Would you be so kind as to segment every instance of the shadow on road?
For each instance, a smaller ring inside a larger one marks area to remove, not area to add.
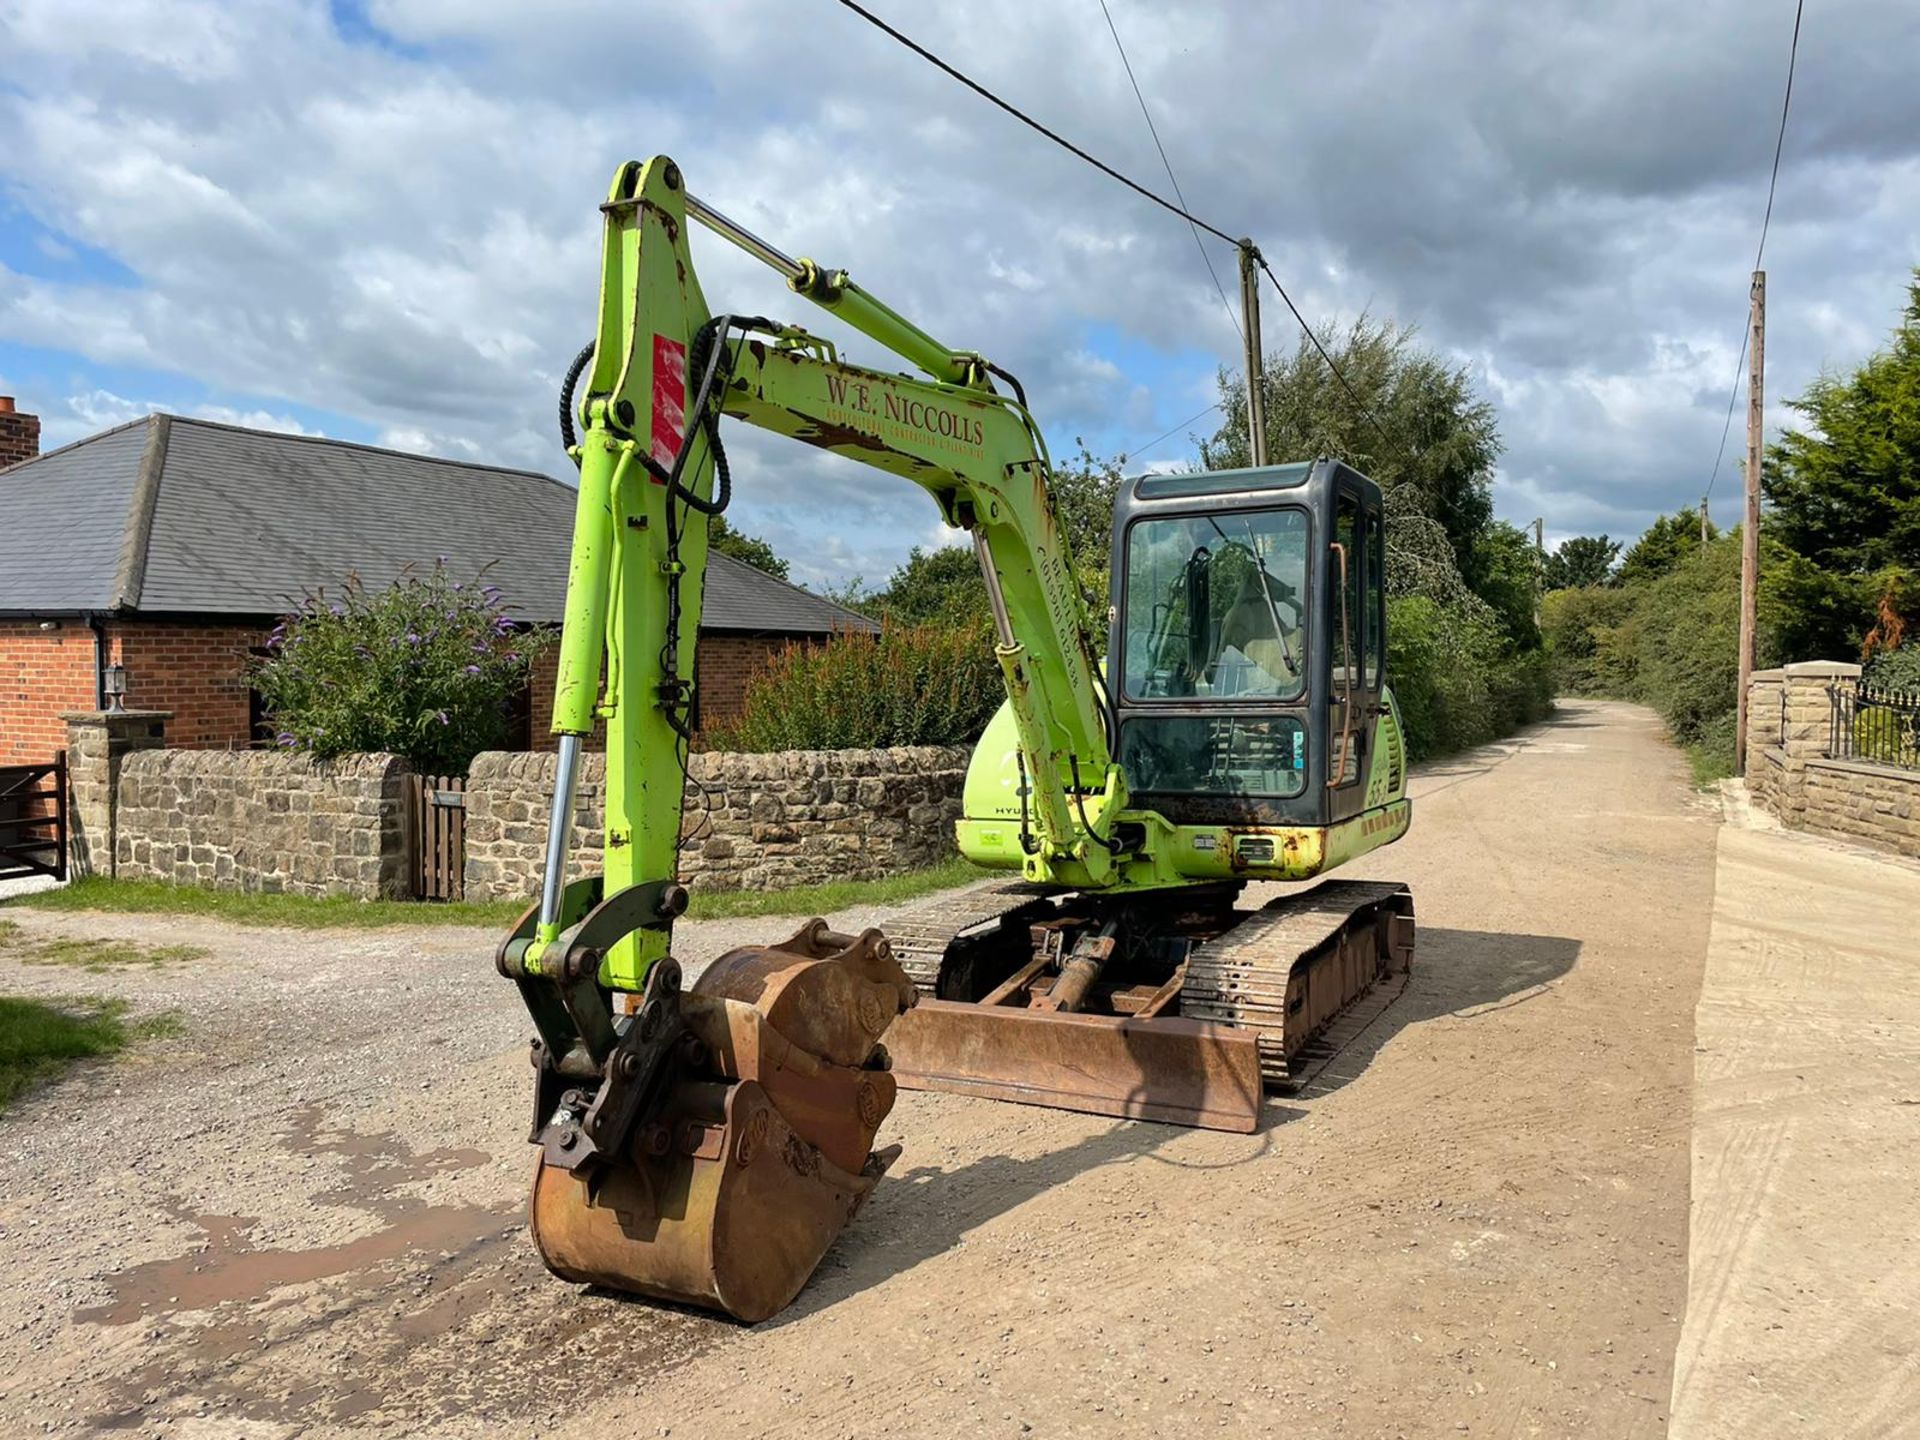
[[[1537,999],[1574,966],[1583,942],[1573,938],[1419,926],[1414,966],[1406,990],[1363,1030],[1356,1035],[1299,1091],[1299,1099],[1309,1100],[1338,1089],[1357,1078],[1391,1039],[1407,1026],[1443,1016],[1469,1019]]]
[[[1264,1107],[1262,1127],[1256,1134],[1215,1136],[1227,1155],[1172,1156],[1163,1152],[1196,1132],[1186,1128],[1144,1121],[1095,1120],[1106,1128],[1061,1148],[1030,1156],[986,1155],[951,1170],[926,1164],[891,1173],[869,1202],[875,1213],[863,1213],[829,1252],[817,1275],[791,1308],[759,1328],[773,1328],[802,1319],[964,1243],[967,1234],[1043,1193],[1108,1164],[1150,1161],[1191,1171],[1196,1185],[1207,1184],[1210,1172],[1228,1171],[1260,1160],[1274,1148],[1274,1129],[1306,1113],[1295,1107],[1270,1103]],[[992,1105],[1004,1102],[971,1099],[967,1104]]]
[[[1284,1144],[1283,1126],[1307,1113],[1302,1105],[1352,1082],[1402,1028],[1441,1016],[1472,1017],[1537,998],[1572,967],[1580,953],[1580,941],[1562,937],[1422,927],[1411,981],[1399,997],[1344,1046],[1295,1097],[1269,1098],[1255,1135],[1214,1137],[1207,1156],[1166,1152],[1193,1131],[1145,1121],[1108,1120],[1100,1131],[1063,1147],[1033,1156],[986,1155],[953,1169],[921,1164],[890,1175],[871,1203],[886,1216],[864,1215],[828,1256],[821,1271],[796,1304],[768,1325],[790,1323],[961,1244],[969,1232],[1054,1187],[1107,1164],[1145,1161],[1179,1166],[1203,1174],[1256,1163]]]

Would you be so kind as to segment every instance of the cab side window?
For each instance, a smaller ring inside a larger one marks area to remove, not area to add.
[[[1341,554],[1331,555],[1333,608],[1330,623],[1332,672],[1336,686],[1349,682],[1360,684],[1358,670],[1363,654],[1366,613],[1362,604],[1362,583],[1366,567],[1362,543],[1364,536],[1357,501],[1351,495],[1341,494],[1337,503],[1334,540],[1341,548]]]
[[[1364,667],[1363,686],[1370,691],[1380,689],[1385,668],[1386,627],[1385,556],[1384,529],[1381,514],[1377,509],[1369,509],[1365,518],[1367,535]]]

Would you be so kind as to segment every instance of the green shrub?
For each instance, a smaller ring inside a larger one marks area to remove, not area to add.
[[[755,752],[968,743],[976,739],[1005,696],[1002,677],[987,636],[976,627],[927,626],[891,628],[878,640],[862,635],[839,635],[824,646],[787,648],[750,684],[740,720],[710,729],[704,740],[715,749]],[[1389,678],[1407,731],[1411,758],[1417,760],[1481,744],[1546,715],[1551,710],[1554,677],[1545,651],[1513,651],[1492,620],[1414,596],[1395,598],[1389,605]]]
[[[530,655],[550,637],[521,631],[503,607],[497,586],[455,581],[440,562],[425,576],[405,575],[384,591],[369,593],[354,576],[336,598],[313,593],[271,633],[267,656],[251,675],[282,746],[328,759],[351,753],[396,753],[425,773],[464,773],[474,755],[503,742],[510,698],[527,683]]]
[[[1920,739],[1914,719],[1909,714],[1882,706],[1868,705],[1857,709],[1853,722],[1853,752],[1856,758],[1906,766],[1920,766]]]
[[[1545,715],[1551,708],[1553,685],[1547,656],[1540,650],[1515,650],[1507,644],[1495,623],[1440,604],[1424,596],[1406,596],[1389,601],[1389,680],[1407,732],[1410,756],[1415,761],[1484,743]]]
[[[1702,725],[1697,738],[1688,745],[1688,755],[1696,784],[1706,786],[1736,773],[1736,715],[1730,711],[1713,716]]]
[[[1864,668],[1863,678],[1876,687],[1920,692],[1920,642],[1875,654]]]
[[[710,730],[705,741],[716,749],[759,752],[967,743],[977,738],[1005,696],[1003,678],[988,635],[975,625],[890,626],[881,637],[844,633],[819,646],[788,646],[749,686],[740,720]]]
[[[1740,575],[1740,536],[1728,533],[1689,556],[1667,574],[1637,590],[1633,616],[1605,640],[1632,652],[1630,685],[1625,693],[1658,709],[1675,739],[1690,746],[1708,738],[1722,717],[1733,715],[1737,703]],[[1779,662],[1779,630],[1771,607],[1762,603],[1756,640],[1756,665],[1763,669]]]
[[[1554,681],[1561,693],[1576,695],[1621,695],[1629,692],[1628,678],[1620,673],[1623,668],[1618,645],[1612,642],[1612,633],[1631,617],[1637,592],[1608,586],[1594,586],[1551,591],[1543,597],[1541,631],[1550,658]]]

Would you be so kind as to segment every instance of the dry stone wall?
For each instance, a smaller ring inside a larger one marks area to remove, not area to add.
[[[760,754],[702,753],[690,757],[683,823],[682,878],[716,889],[777,889],[838,880],[875,878],[936,863],[954,853],[953,824],[959,818],[968,750],[954,747],[911,747],[890,749]],[[530,896],[539,888],[556,757],[545,752],[491,752],[475,758],[466,793],[466,898],[479,901]],[[604,756],[588,755],[576,806],[573,863],[577,873],[599,868],[604,809]]]
[[[403,758],[360,754],[325,763],[285,752],[164,749],[166,712],[74,712],[68,719],[73,860],[77,871],[266,892],[404,899],[414,893],[413,775]],[[702,753],[690,758],[680,875],[718,889],[776,889],[846,879],[868,879],[932,865],[952,854],[969,751],[963,747],[910,748],[770,754]],[[551,752],[492,752],[475,759],[465,791],[465,895],[472,900],[522,899],[539,889],[556,758]],[[574,872],[599,869],[604,810],[604,756],[587,756],[576,808]]]
[[[393,755],[356,755],[325,763],[287,753],[250,751],[147,750],[125,756],[117,776],[114,871],[121,878],[146,878],[250,891],[350,895],[363,899],[404,898],[411,894],[406,801],[410,771],[405,761]]]

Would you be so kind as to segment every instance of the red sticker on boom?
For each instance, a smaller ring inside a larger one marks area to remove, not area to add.
[[[679,452],[685,434],[686,376],[686,346],[682,343],[657,333],[653,336],[651,456],[658,465],[669,470]]]

